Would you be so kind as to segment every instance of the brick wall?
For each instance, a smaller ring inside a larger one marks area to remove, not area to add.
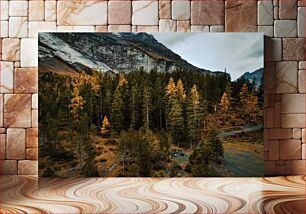
[[[267,176],[278,175],[305,174],[305,160],[306,131],[305,82],[306,78],[305,51],[305,1],[289,0],[225,0],[202,0],[144,1],[114,0],[105,1],[95,0],[60,1],[19,0],[5,1],[1,0],[0,45],[0,56],[1,60],[0,77],[0,174],[37,174],[38,141],[37,136],[38,111],[37,88],[37,32],[48,31],[60,32],[75,31],[87,32],[128,31],[195,32],[199,31],[210,32],[262,32],[266,35],[265,43],[265,172]]]

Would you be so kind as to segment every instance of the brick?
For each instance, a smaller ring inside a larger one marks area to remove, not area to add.
[[[190,22],[188,21],[177,21],[177,32],[190,32]]]
[[[304,60],[304,49],[305,51],[304,42],[304,38],[284,38],[283,41],[283,60],[294,60],[299,61]]]
[[[131,24],[131,2],[129,1],[109,1],[108,4],[108,23],[111,24],[120,24],[122,25],[127,24]]]
[[[209,32],[209,26],[208,26],[202,25],[204,26],[191,26],[191,32]]]
[[[21,160],[23,161],[18,161],[18,175],[37,175],[38,173],[38,161],[32,160]]]
[[[26,159],[29,160],[38,160],[38,148],[30,148],[26,149]]]
[[[209,1],[192,1],[191,4],[191,24],[194,25],[222,25],[225,23],[224,20],[225,15],[224,10],[224,3],[223,1],[215,0],[211,0]]]
[[[13,62],[7,62],[1,61],[0,64],[0,71],[1,69],[0,78],[0,93],[12,93],[13,91],[13,74],[14,66]]]
[[[33,94],[32,97],[32,109],[38,109],[38,94]]]
[[[58,2],[51,0],[47,0],[49,1],[45,1],[45,20],[48,21],[56,21],[56,3]]]
[[[57,26],[55,21],[52,22],[48,21],[30,21],[29,24],[29,37],[37,38],[39,32],[56,32]]]
[[[36,68],[18,68],[16,69],[15,70],[14,76],[15,78],[15,93],[37,93],[38,91],[38,69]]]
[[[101,25],[102,26],[96,26],[95,29],[96,32],[107,32],[108,31],[108,27],[106,24],[105,26]]]
[[[28,14],[28,2],[26,1],[10,1],[9,4],[9,16],[27,16]]]
[[[306,128],[303,128],[302,131],[302,142],[305,143],[306,143]]]
[[[28,21],[27,17],[10,17],[9,20],[9,37],[14,37],[23,38],[27,37],[28,33],[28,29],[27,24],[28,26]]]
[[[0,159],[3,160],[5,159],[6,149],[6,134],[0,134]]]
[[[25,133],[25,129],[13,128],[8,128],[7,130],[7,134],[6,151],[7,159],[25,159],[25,141],[26,137]]]
[[[20,60],[20,39],[14,38],[7,38],[2,40],[2,59],[8,61],[16,61]]]
[[[305,13],[306,7],[299,7],[298,10],[297,26],[298,32],[298,37],[305,37]]]
[[[89,0],[87,1],[58,1],[57,4],[57,24],[60,25],[68,26],[79,25],[106,25],[107,23],[107,1]],[[73,13],[71,12],[71,8],[74,8]]]
[[[45,11],[44,5],[45,7],[44,1],[41,1],[37,0],[35,1],[29,1],[29,20],[39,21],[43,21],[45,17],[44,11]]]
[[[274,36],[277,37],[296,37],[297,35],[297,24],[296,20],[275,20],[274,23]]]
[[[159,32],[176,32],[177,28],[176,21],[169,19],[160,19],[159,22]]]
[[[281,106],[282,108],[281,104],[282,105],[281,101],[275,101],[274,110],[274,126],[275,128],[279,128],[282,127],[282,113],[281,113],[282,111]]]
[[[301,140],[292,139],[290,140],[280,140],[279,144],[280,150],[280,159],[283,160],[297,160],[301,159],[301,152],[302,154],[301,147]]]
[[[8,37],[9,35],[9,30],[8,32],[9,27],[8,26],[9,24],[8,23],[10,22],[6,21],[0,21],[0,36],[1,38]]]
[[[131,32],[131,25],[108,25],[108,32]]]
[[[159,1],[159,18],[162,19],[170,19],[171,17],[171,2],[169,1]]]
[[[269,160],[279,160],[279,140],[270,140],[269,143]]]
[[[23,127],[24,128],[31,127],[31,94],[5,94],[4,97],[4,126],[7,127],[14,127],[19,128]]]
[[[267,176],[272,176],[276,174],[276,165],[275,163],[277,162],[273,161],[264,161],[264,175]]]
[[[281,61],[282,59],[282,42],[280,38],[265,38],[264,40],[265,46],[264,50],[265,54],[264,59],[265,57],[265,61]]]
[[[283,160],[278,160],[277,162],[276,160],[276,165],[286,166],[285,165],[285,161]]]
[[[3,94],[0,94],[0,127],[3,127],[3,118],[4,110],[3,112],[4,108],[3,106],[4,106]]]
[[[1,170],[0,171],[0,175],[17,175],[17,161],[15,160],[0,160],[0,166]]]
[[[32,126],[33,128],[37,128],[38,126],[38,110],[32,110]]]
[[[305,175],[305,165],[306,161],[304,160],[289,160],[291,161],[286,161],[286,175]]]
[[[269,37],[273,37],[273,34],[274,30],[273,26],[258,26],[258,32],[264,33],[265,36]]]
[[[264,93],[267,94],[274,94],[275,92],[276,73],[275,72],[276,67],[275,63],[271,63],[265,62],[264,69],[264,83],[267,83],[265,84],[264,85]],[[273,105],[274,107],[274,103],[273,101]]]
[[[8,20],[9,16],[9,2],[4,0],[5,1],[0,1],[0,19],[3,20]]]
[[[212,25],[214,26],[210,26],[210,32],[224,32],[224,30],[225,30],[223,25]]]
[[[266,128],[273,128],[274,126],[274,109],[272,108],[267,108],[266,111],[266,121],[265,125],[266,123]]]
[[[299,64],[299,69],[304,70],[306,69],[306,61],[300,61]]]
[[[157,32],[159,31],[159,27],[157,26],[137,26],[136,29],[137,32]]]
[[[306,92],[305,87],[306,83],[305,79],[306,81],[306,70],[299,70],[298,75],[298,89],[299,93],[304,93]]]
[[[267,128],[264,128],[264,150],[265,152],[269,150],[269,146],[268,148],[269,145],[269,141],[268,130]]]
[[[285,128],[304,128],[306,123],[305,122],[306,114],[283,114],[282,117],[282,127]]]
[[[0,128],[0,134],[5,134],[6,132],[6,128]]]
[[[225,15],[225,28],[226,32],[256,32],[257,30],[257,1],[255,0],[250,0],[246,1],[242,0],[227,0],[226,2]]]
[[[305,7],[306,5],[304,1],[305,0],[299,0],[298,2],[298,6],[301,7]]]
[[[276,128],[278,129],[269,129],[269,139],[291,139],[293,135],[292,129],[282,129]]]
[[[284,94],[282,98],[282,113],[306,113],[305,102],[306,102],[304,94]]]
[[[278,20],[279,18],[279,14],[278,16],[279,12],[279,7],[274,7],[274,11],[273,9],[274,15],[273,16],[274,20]]]
[[[295,0],[279,0],[279,18],[282,19],[296,19],[297,17],[297,1]]]
[[[26,129],[26,147],[29,148],[37,148],[38,146],[38,129],[36,128],[28,128],[30,129]]]
[[[189,20],[190,18],[190,2],[188,1],[178,1],[174,0],[176,1],[172,1],[172,19],[177,20]]]
[[[132,16],[132,24],[135,25],[158,25],[158,2],[156,1],[133,1],[132,6],[133,11]]]
[[[293,138],[296,139],[301,139],[302,137],[302,129],[300,128],[294,128],[293,131]]]
[[[25,39],[21,39],[21,67],[37,67],[38,65],[38,43],[37,39],[29,38]]]
[[[57,26],[57,32],[95,32],[95,27],[93,26]]]
[[[305,160],[306,158],[306,144],[302,144],[302,159]]]
[[[276,165],[276,170],[275,175],[280,176],[284,176],[286,173],[286,169],[285,165]]]
[[[258,12],[257,21],[258,25],[273,25],[273,2],[270,0],[261,0],[263,1],[258,1]]]
[[[297,62],[289,61],[285,62],[277,62],[276,65],[276,93],[297,93],[297,76],[298,72],[297,67]]]

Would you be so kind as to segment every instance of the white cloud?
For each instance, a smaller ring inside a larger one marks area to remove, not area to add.
[[[249,70],[251,72],[263,67],[263,34],[259,33],[152,33],[153,36],[161,43],[179,55],[190,63],[198,67],[214,71],[224,71],[225,66],[227,71],[231,76],[233,81]]]

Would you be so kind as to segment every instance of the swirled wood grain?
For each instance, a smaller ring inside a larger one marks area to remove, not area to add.
[[[48,178],[40,178],[28,176],[6,176],[0,178],[1,196],[1,213],[8,213],[123,213],[238,213],[295,213],[293,214],[305,213],[305,177],[299,176],[267,178],[166,178],[162,179],[146,178],[88,178],[70,179]]]

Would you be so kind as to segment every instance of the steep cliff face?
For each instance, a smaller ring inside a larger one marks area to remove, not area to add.
[[[178,68],[182,68],[199,72],[217,74],[219,72],[213,72],[203,69],[198,68],[192,65],[175,53],[157,41],[151,34],[143,33],[57,33],[43,33],[39,35],[39,65],[42,66],[50,65],[50,60],[54,62],[59,61],[63,62],[72,68],[79,71],[84,70],[89,72],[92,69],[99,70],[105,72],[109,71],[116,72],[129,72],[133,70],[142,68],[146,71],[150,71],[151,69],[155,69],[160,72],[167,72]]]

